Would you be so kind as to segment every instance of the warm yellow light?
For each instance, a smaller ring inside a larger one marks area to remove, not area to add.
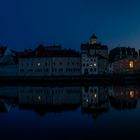
[[[96,67],[96,63],[94,63],[93,66]]]
[[[130,91],[130,97],[133,98],[134,96],[134,91]]]
[[[94,94],[94,98],[98,97],[97,96],[97,94]]]
[[[96,63],[92,64],[91,63],[90,67],[96,67]]]
[[[134,63],[135,62],[131,61],[129,63],[129,68],[134,68]]]

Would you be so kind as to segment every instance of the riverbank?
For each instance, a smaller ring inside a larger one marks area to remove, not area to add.
[[[138,84],[140,80],[140,74],[138,73],[132,73],[128,74],[111,74],[97,75],[93,75],[75,76],[27,76],[29,77],[21,76],[0,76],[0,84],[42,84],[40,85],[47,84],[71,84],[69,85],[76,84],[82,85],[91,84]]]

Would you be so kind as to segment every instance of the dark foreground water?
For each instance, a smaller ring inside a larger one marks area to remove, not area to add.
[[[89,86],[85,87],[71,86],[66,87],[62,86],[41,87],[29,87],[25,86],[11,87],[4,86],[0,88],[0,139],[26,139],[51,140],[55,139],[57,140],[78,139],[76,140],[87,139],[136,139],[140,138],[140,101],[139,103],[140,95],[140,87],[136,86],[112,86],[108,87],[100,86]]]

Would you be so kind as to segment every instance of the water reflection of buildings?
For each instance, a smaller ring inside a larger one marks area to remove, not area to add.
[[[92,114],[94,118],[99,117],[97,116],[104,112],[108,111],[109,107],[108,100],[107,88],[95,86],[96,87],[83,87],[82,90],[82,112],[85,113],[90,113]]]
[[[136,108],[138,103],[138,99],[140,98],[140,88],[136,87],[124,87],[118,86],[116,87],[110,87],[109,90],[110,102],[111,106],[115,108],[116,109],[131,109]]]
[[[18,98],[17,100],[18,94],[18,88],[16,87],[0,87],[0,110],[1,114],[3,112],[8,112],[11,108],[15,107],[18,103]]]
[[[57,87],[28,87],[24,86],[26,87],[0,87],[0,112],[7,112],[12,108],[18,107],[19,109],[32,110],[42,115],[46,114],[48,112],[57,112],[74,110],[81,106],[82,112],[84,114],[89,114],[96,118],[103,113],[108,111],[109,109],[109,105],[116,109],[130,109],[138,107],[138,101],[140,97],[140,88],[138,87],[123,87],[119,86],[115,87],[92,86],[86,87],[79,87],[75,86],[71,87],[72,86],[66,87],[61,86]]]
[[[20,109],[28,109],[33,110],[42,115],[46,113],[47,112],[58,112],[62,111],[73,110],[80,106],[81,100],[81,88],[79,87],[0,87],[0,112],[7,112],[11,107],[15,107],[16,106]]]
[[[34,110],[41,114],[47,112],[56,112],[70,110],[76,109],[79,105],[80,107],[80,102],[81,88],[79,87],[20,87],[19,90],[19,102],[20,108],[26,108]]]

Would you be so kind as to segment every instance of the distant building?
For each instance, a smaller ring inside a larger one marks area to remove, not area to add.
[[[109,73],[116,73],[129,72],[133,72],[140,71],[140,61],[138,53],[135,49],[136,48],[124,47],[118,47],[113,49],[112,49],[109,54]]]
[[[62,49],[61,46],[50,46],[46,47],[41,45],[34,50],[28,50],[19,54],[19,75],[24,76],[71,76],[80,75],[81,73],[81,58],[80,53],[70,49]]]
[[[15,51],[8,48],[8,47],[3,46],[1,47],[0,48],[0,64],[13,64],[17,63],[16,54],[16,52]]]
[[[18,64],[17,55],[16,51],[10,49],[7,47],[4,46],[0,47],[0,76],[16,76],[18,73]]]
[[[94,35],[92,35],[90,39],[90,42],[86,44],[81,44],[81,56],[82,70],[82,74],[103,74],[107,72],[108,60],[108,47],[106,45],[102,45],[99,43],[97,43],[97,37]]]
[[[133,58],[137,58],[138,56],[138,52],[134,49],[136,48],[124,47],[117,47],[113,49],[112,49],[109,54],[109,61],[112,62],[117,61],[121,59],[132,57]]]

